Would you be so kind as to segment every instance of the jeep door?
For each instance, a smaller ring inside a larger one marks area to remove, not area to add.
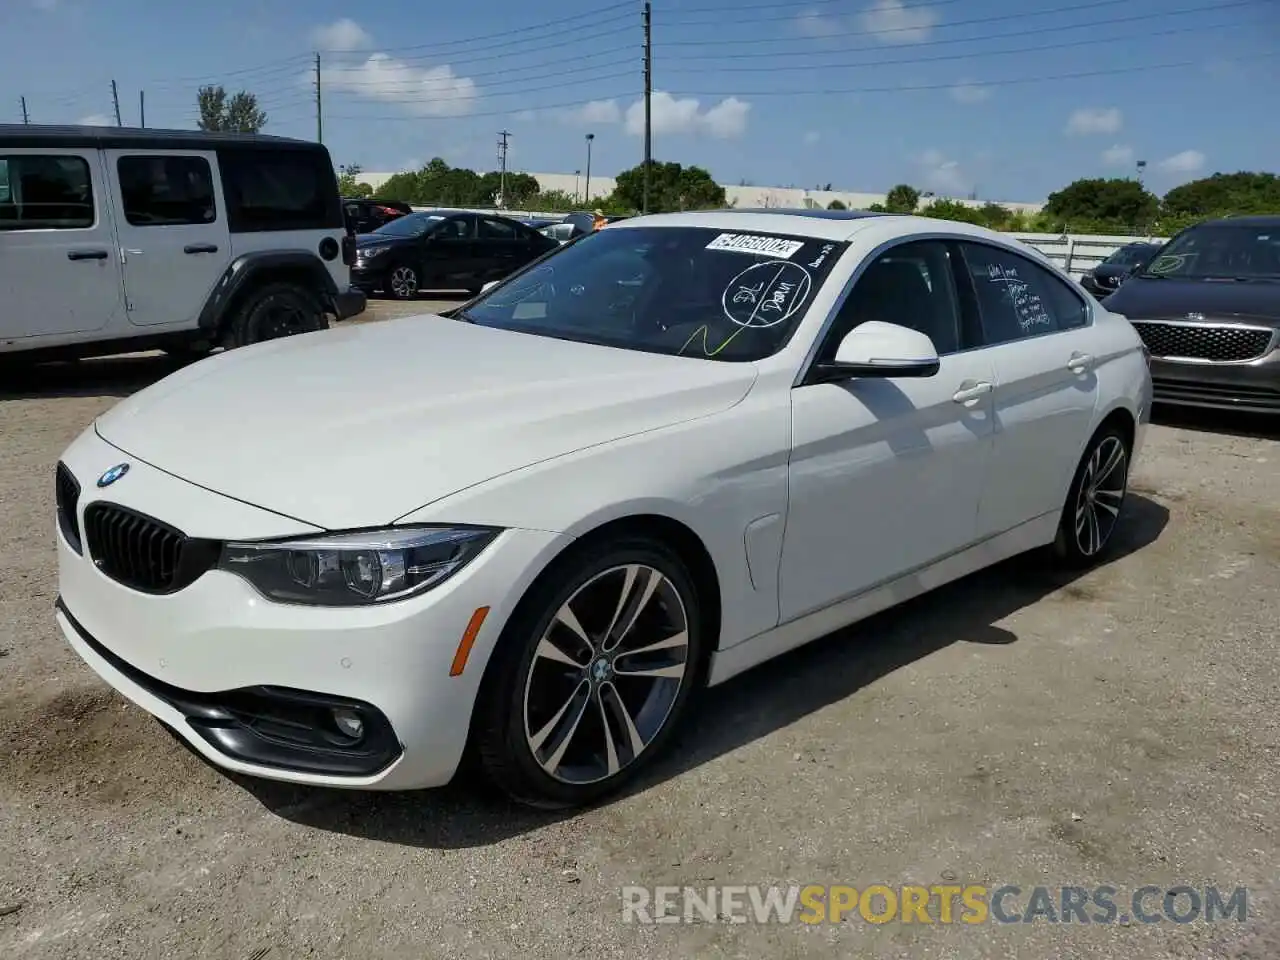
[[[230,239],[217,168],[217,156],[211,151],[171,151],[105,150],[112,181],[129,319],[137,326],[195,327],[205,301],[230,260]]]

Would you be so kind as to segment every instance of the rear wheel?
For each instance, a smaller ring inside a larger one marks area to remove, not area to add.
[[[416,297],[420,288],[420,278],[418,272],[411,266],[402,264],[394,266],[388,271],[385,286],[387,294],[397,300],[408,300]]]
[[[233,318],[227,333],[225,345],[229,347],[239,347],[274,339],[326,329],[328,325],[325,314],[318,300],[308,291],[295,284],[283,282],[267,284],[251,293]]]
[[[1126,495],[1130,458],[1130,445],[1126,436],[1116,427],[1104,427],[1093,439],[1084,454],[1071,484],[1054,545],[1054,553],[1065,566],[1083,568],[1094,564],[1104,555],[1110,545]]]
[[[632,780],[667,744],[696,685],[702,639],[696,590],[680,558],[659,542],[631,537],[589,548],[544,578],[503,634],[483,686],[477,714],[477,740],[482,767],[492,781],[514,799],[528,805],[552,809],[583,805],[610,794]]]

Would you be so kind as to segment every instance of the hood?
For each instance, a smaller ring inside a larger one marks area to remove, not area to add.
[[[1132,267],[1132,265],[1118,264],[1100,263],[1090,271],[1096,278],[1114,278],[1123,277]]]
[[[598,444],[725,411],[744,397],[756,378],[755,365],[698,360],[583,344],[505,331],[425,315],[286,338],[220,354],[183,369],[119,403],[96,422],[99,436],[130,456],[203,487],[316,526],[337,529],[386,524],[430,502],[505,473]]]
[[[402,241],[409,238],[373,233],[356,234],[356,242],[357,248],[363,248],[371,246],[387,245]]]
[[[1209,317],[1224,317],[1263,322],[1280,327],[1280,282],[1252,281],[1245,282],[1166,279],[1156,280],[1135,276],[1126,280],[1117,291],[1106,298],[1105,305],[1109,311],[1122,314],[1131,320],[1184,318],[1188,313],[1199,313]]]

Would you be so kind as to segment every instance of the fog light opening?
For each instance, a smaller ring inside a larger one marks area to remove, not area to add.
[[[353,710],[342,708],[335,708],[331,712],[333,722],[337,729],[345,736],[355,740],[360,740],[364,734],[364,722],[360,715]]]

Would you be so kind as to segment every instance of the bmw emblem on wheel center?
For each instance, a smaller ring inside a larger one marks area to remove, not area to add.
[[[110,486],[124,476],[129,470],[129,463],[122,463],[114,466],[105,471],[97,480],[97,486],[100,488]]]

